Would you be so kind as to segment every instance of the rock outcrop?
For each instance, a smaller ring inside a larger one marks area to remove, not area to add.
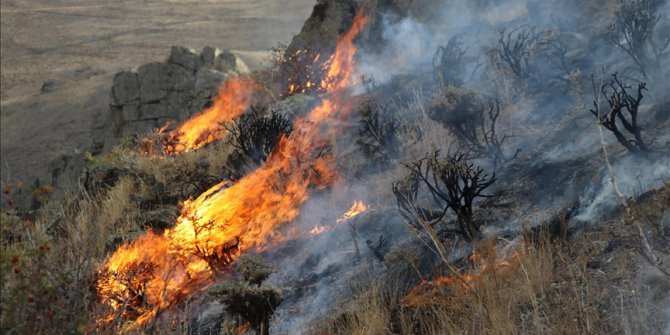
[[[220,51],[211,47],[205,47],[200,54],[184,46],[173,46],[169,58],[164,62],[156,62],[145,64],[136,69],[119,72],[115,75],[110,93],[110,107],[108,113],[101,113],[94,123],[92,131],[93,146],[92,153],[97,154],[109,151],[121,138],[145,133],[162,126],[169,120],[180,121],[187,119],[193,114],[202,110],[209,104],[213,96],[217,94],[219,84],[228,77],[249,73],[249,69],[243,61],[228,51]]]

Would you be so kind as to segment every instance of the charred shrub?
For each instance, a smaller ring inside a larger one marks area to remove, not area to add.
[[[409,176],[403,180],[394,184],[393,189],[401,215],[405,218],[408,223],[415,228],[422,228],[422,223],[426,223],[435,229],[438,236],[444,236],[450,234],[459,234],[467,240],[479,239],[480,235],[480,224],[474,220],[473,211],[473,202],[480,197],[488,197],[482,193],[496,181],[495,173],[491,176],[487,175],[482,168],[474,166],[464,153],[459,152],[449,155],[444,159],[439,159],[439,151],[431,155],[406,165],[410,172]],[[441,227],[440,223],[450,209],[456,216],[456,228]],[[423,189],[428,191],[427,197],[421,198]],[[432,208],[423,208],[424,204],[430,204]]]
[[[535,45],[538,41],[540,36],[535,30],[535,28],[524,25],[507,32],[505,29],[501,30],[497,45],[494,49],[495,62],[501,67],[508,70],[521,80],[527,80],[536,73],[536,69],[533,65],[531,58]]]
[[[656,74],[661,65],[661,60],[668,58],[668,47],[670,44],[670,35],[666,33],[663,37],[655,36],[655,28],[661,17],[657,12],[659,8],[665,1],[659,0],[623,0],[614,22],[609,27],[609,35],[612,42],[627,53],[636,65],[637,70],[641,72],[644,77],[648,79],[655,79]]]
[[[450,38],[447,44],[438,48],[433,56],[433,66],[438,82],[442,83],[444,86],[453,85],[462,85],[463,83],[462,70],[466,67],[468,62],[466,57],[467,49],[463,48],[460,35],[457,35]]]
[[[281,136],[285,136],[291,133],[293,128],[293,123],[285,116],[276,111],[272,111],[268,114],[265,109],[257,107],[252,107],[251,112],[243,115],[232,122],[221,125],[230,132],[230,144],[236,149],[232,156],[237,161],[234,165],[238,167],[243,166],[258,165],[262,163],[272,151],[279,140]]]
[[[606,81],[600,88],[600,92],[594,87],[596,98],[594,101],[594,108],[589,111],[599,120],[601,125],[613,133],[619,142],[623,145],[630,151],[634,153],[639,153],[648,151],[648,147],[641,135],[642,128],[638,124],[638,116],[640,104],[643,97],[642,93],[646,90],[646,83],[638,83],[635,96],[629,93],[633,86],[626,85],[615,73],[610,80]],[[608,108],[604,110],[601,106],[599,99],[601,95],[605,98]]]
[[[551,31],[543,31],[539,36],[539,38],[534,49],[535,57],[534,56],[535,67],[543,69],[536,74],[536,79],[533,84],[544,90],[560,89],[564,91],[569,89],[574,85],[572,81],[575,75],[581,71],[580,66],[572,60],[567,57],[568,51],[568,47],[558,33]]]
[[[539,93],[555,89],[566,90],[570,88],[570,78],[579,68],[579,62],[575,62],[567,57],[568,47],[559,33],[549,30],[538,31],[535,27],[524,25],[509,31],[501,30],[499,39],[492,51],[493,62],[495,66],[526,84],[526,88]]]
[[[212,289],[210,293],[225,306],[227,312],[244,320],[244,322],[238,322],[237,327],[243,327],[247,323],[256,334],[269,334],[269,324],[270,318],[277,306],[281,303],[282,299],[281,293],[277,289],[270,287],[261,287],[260,285],[274,270],[258,256],[239,257],[237,269],[245,276],[245,282],[226,281]]]
[[[430,115],[433,119],[439,121],[457,137],[461,149],[472,153],[475,158],[486,158],[491,160],[496,167],[500,167],[517,156],[519,150],[509,157],[504,152],[503,147],[509,135],[499,136],[497,127],[502,105],[497,99],[492,100],[486,107],[480,96],[475,92],[466,88],[450,87],[433,98]]]
[[[399,119],[393,114],[388,105],[383,104],[375,100],[371,99],[362,105],[361,129],[359,131],[359,137],[357,141],[366,155],[381,164],[385,164],[399,155],[400,145],[399,135],[400,127]]]
[[[449,125],[464,119],[475,118],[484,107],[485,105],[483,100],[479,94],[473,90],[465,87],[455,87],[451,86],[436,94],[432,101],[431,109],[428,112],[431,119],[440,122],[448,128],[450,127]]]

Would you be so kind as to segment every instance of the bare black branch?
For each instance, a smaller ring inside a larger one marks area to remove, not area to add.
[[[268,116],[265,109],[253,106],[251,111],[238,118],[232,122],[222,124],[223,127],[230,132],[229,142],[235,149],[235,154],[231,157],[235,157],[249,167],[251,164],[260,165],[272,151],[279,140],[281,136],[287,136],[292,132],[293,126],[292,121],[279,112],[272,111]]]
[[[662,75],[654,70],[660,69],[662,59],[668,59],[668,47],[670,44],[670,35],[660,36],[655,36],[654,30],[661,17],[657,12],[659,7],[664,1],[656,0],[635,0],[629,1],[622,1],[621,9],[617,12],[615,20],[609,27],[609,34],[612,42],[626,52],[632,59],[643,76],[649,80],[659,79],[656,75]]]
[[[480,235],[480,224],[474,220],[473,207],[475,199],[488,196],[482,193],[496,181],[495,173],[491,176],[487,175],[482,168],[476,166],[466,158],[466,154],[459,152],[448,155],[443,161],[439,157],[439,151],[431,155],[406,165],[411,174],[404,180],[394,184],[393,189],[401,215],[414,227],[421,227],[415,220],[424,220],[436,229],[439,237],[449,233],[456,233],[461,235],[467,240],[479,239]],[[456,229],[441,228],[437,226],[447,213],[451,209],[456,216]],[[429,191],[430,197],[425,200],[418,197],[421,185]],[[422,208],[428,204],[437,204],[437,210]]]
[[[535,28],[524,25],[507,32],[501,29],[497,45],[495,49],[495,54],[500,65],[509,70],[520,79],[526,80],[535,74],[536,70],[532,64],[531,60],[532,50],[540,35],[535,30]]]
[[[473,91],[463,88],[455,88],[451,87],[438,95],[433,100],[431,117],[440,120],[457,138],[461,149],[473,154],[474,158],[485,158],[491,160],[497,168],[501,167],[509,161],[517,157],[519,150],[517,149],[514,154],[506,155],[503,148],[510,135],[500,135],[497,129],[501,112],[501,103],[498,99],[494,99],[485,107],[479,96]]]
[[[357,141],[366,155],[384,165],[398,156],[401,147],[398,135],[400,128],[400,123],[397,117],[394,116],[388,105],[380,103],[374,100],[370,100],[363,104],[362,109],[361,128],[359,132],[359,137]]]
[[[641,135],[642,128],[638,124],[638,116],[640,104],[643,97],[643,91],[647,90],[645,83],[639,83],[637,87],[637,91],[635,96],[630,95],[629,91],[632,87],[621,81],[615,72],[612,78],[603,84],[598,92],[594,84],[594,91],[596,98],[594,101],[594,108],[589,111],[598,118],[599,122],[607,129],[613,133],[619,142],[623,145],[631,152],[635,153],[646,152],[649,150]],[[598,97],[602,95],[608,103],[609,110],[602,110]],[[624,131],[628,133],[628,137],[624,133]],[[619,123],[624,127],[620,128]],[[629,138],[631,134],[633,138]]]

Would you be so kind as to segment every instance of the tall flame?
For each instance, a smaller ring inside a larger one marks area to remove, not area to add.
[[[311,111],[306,119],[298,120],[290,137],[282,137],[264,165],[229,187],[227,182],[220,183],[193,200],[186,200],[174,228],[167,230],[161,235],[149,233],[118,249],[101,267],[96,285],[99,296],[110,312],[97,321],[99,327],[111,327],[110,323],[120,320],[135,320],[133,327],[143,327],[156,318],[159,312],[178,305],[193,293],[203,290],[214,281],[216,272],[224,270],[243,252],[262,250],[283,240],[282,227],[293,220],[299,213],[300,207],[309,197],[310,189],[328,187],[335,179],[332,157],[322,155],[329,143],[321,134],[326,121],[347,115],[351,109],[347,93],[340,91],[353,83],[355,46],[353,40],[367,21],[367,17],[358,14],[350,30],[338,39],[336,50],[329,61],[330,66],[326,80],[332,95]],[[221,106],[241,106],[248,103],[253,85],[246,81],[234,82],[249,90],[243,90],[243,97],[221,97]],[[180,129],[198,129],[196,133],[203,134],[202,130],[211,131],[211,123],[201,124],[202,120],[216,120],[204,113],[201,121],[184,124]],[[188,148],[197,148],[199,142],[193,140]],[[335,130],[330,127],[329,136]]]
[[[250,105],[254,93],[257,89],[257,83],[253,80],[249,78],[239,77],[233,77],[223,82],[215,99],[212,106],[206,109],[201,113],[189,119],[176,129],[169,133],[163,144],[168,153],[175,153],[186,152],[196,150],[210,143],[223,137],[227,131],[219,123],[230,121],[243,114]],[[161,133],[164,129],[158,131]]]

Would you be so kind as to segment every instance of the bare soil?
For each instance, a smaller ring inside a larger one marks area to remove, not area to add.
[[[151,61],[163,61],[168,55],[172,45],[180,44],[199,50],[207,45],[232,50],[242,57],[252,68],[261,66],[267,50],[281,42],[289,41],[299,30],[311,11],[315,0],[132,0],[128,1],[84,0],[3,0],[0,6],[0,61],[1,65],[0,108],[0,125],[3,181],[30,180],[47,172],[48,163],[61,154],[85,151],[90,144],[90,128],[95,114],[107,111],[112,76],[119,70],[135,67]],[[49,88],[41,90],[47,81]]]

